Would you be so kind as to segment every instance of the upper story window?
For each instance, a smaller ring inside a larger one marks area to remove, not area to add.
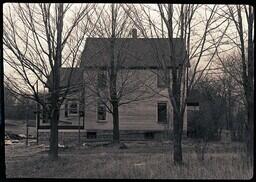
[[[75,101],[71,101],[69,104],[69,114],[78,114],[78,103]]]
[[[157,74],[157,87],[160,88],[167,88],[168,86],[168,85],[165,80],[165,76],[163,70],[159,70]]]
[[[105,121],[106,119],[106,106],[103,104],[104,103],[99,101],[98,103],[97,110],[97,117],[98,121]]]
[[[100,71],[97,76],[97,82],[98,88],[105,88],[107,85],[107,77],[106,72],[102,71]]]
[[[159,102],[157,106],[157,114],[158,122],[161,123],[167,123],[167,117],[168,119],[167,114],[167,103],[165,102]]]
[[[71,116],[78,115],[79,113],[79,104],[77,100],[68,100],[65,104],[65,117],[67,117],[71,115]]]

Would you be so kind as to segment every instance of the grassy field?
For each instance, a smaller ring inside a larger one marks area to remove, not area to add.
[[[31,178],[35,177],[46,178],[123,178],[164,179],[248,179],[252,177],[252,168],[246,165],[244,158],[240,153],[240,143],[210,143],[204,161],[199,161],[193,142],[189,140],[185,140],[183,144],[184,156],[183,154],[184,164],[180,166],[174,165],[172,158],[172,147],[171,143],[153,142],[125,142],[129,149],[120,149],[111,145],[91,147],[72,147],[65,149],[61,149],[59,153],[59,160],[54,162],[48,160],[46,148],[42,145],[32,145],[28,147],[20,144],[6,146],[6,165],[7,169],[6,173],[8,178],[22,177]]]

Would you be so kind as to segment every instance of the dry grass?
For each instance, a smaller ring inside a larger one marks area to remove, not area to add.
[[[116,149],[111,147],[99,147],[87,149],[83,148],[79,149],[72,149],[60,152],[60,159],[56,162],[49,161],[46,153],[35,153],[22,156],[18,152],[22,147],[18,150],[16,150],[17,155],[12,157],[6,153],[7,157],[7,177],[11,178],[16,177],[39,177],[43,178],[47,177],[68,178],[118,178],[169,179],[181,179],[185,178],[192,179],[248,179],[252,177],[252,168],[248,167],[241,155],[235,152],[224,152],[222,151],[214,152],[213,148],[207,153],[204,161],[199,161],[196,154],[192,149],[184,150],[184,164],[180,166],[174,164],[172,160],[172,155],[171,151],[165,150],[169,147],[151,146],[143,146],[129,145],[129,149],[125,150]],[[150,152],[152,148],[156,148],[154,152]]]

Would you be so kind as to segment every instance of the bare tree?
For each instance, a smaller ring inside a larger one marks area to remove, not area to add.
[[[60,87],[60,70],[61,66],[68,66],[72,68],[76,67],[77,63],[77,59],[84,41],[85,36],[88,31],[88,17],[90,17],[92,5],[88,4],[84,5],[75,5],[58,3],[60,4],[16,4],[10,5],[6,4],[4,15],[3,43],[4,45],[4,60],[13,72],[14,74],[6,76],[7,83],[11,85],[14,92],[39,103],[43,109],[47,112],[50,118],[50,148],[49,157],[55,161],[58,157],[58,131],[59,109],[68,92],[69,83],[72,75],[72,70],[69,76],[68,83],[64,91]],[[49,88],[49,98],[46,103],[43,98],[39,95],[36,88],[38,85]]]
[[[0,180],[4,181],[6,178],[6,173],[5,156],[5,141],[4,137],[1,137],[0,142]],[[0,102],[0,131],[2,134],[5,133],[5,126],[4,105],[4,88],[2,85],[0,88]],[[3,85],[4,85],[4,79],[3,72],[4,74],[3,62],[1,62],[0,65],[0,84]]]
[[[230,22],[218,14],[218,5],[213,5],[209,6],[203,5],[196,5],[184,4],[180,5],[164,4],[158,4],[157,8],[148,7],[142,4],[139,8],[134,5],[128,5],[124,8],[130,15],[136,25],[144,37],[168,38],[170,57],[165,59],[157,60],[164,74],[164,79],[168,85],[168,95],[174,111],[173,119],[174,149],[173,158],[175,162],[180,163],[182,162],[182,148],[181,143],[182,139],[184,112],[185,114],[187,99],[191,91],[202,76],[204,71],[209,68],[215,55],[216,55],[217,49],[213,43],[210,33],[217,32],[222,28],[221,33],[216,35],[214,38],[219,46]],[[184,43],[181,49],[186,51],[187,56],[181,55],[177,58],[175,55],[174,43],[175,39],[174,37],[179,37]],[[182,57],[182,64],[178,66],[178,60]],[[188,64],[191,64],[191,70],[187,69]],[[172,69],[171,70],[166,66],[171,64]],[[158,15],[159,19],[152,18]],[[188,78],[188,72],[192,76]],[[205,16],[200,16],[203,12]],[[172,74],[168,74],[170,70]]]
[[[254,22],[255,10],[253,6],[247,5],[237,5],[233,6],[229,5],[222,12],[226,11],[225,18],[231,20],[235,28],[236,34],[227,33],[226,36],[230,43],[236,47],[239,51],[239,55],[240,59],[236,59],[236,62],[234,62],[234,66],[237,65],[241,65],[241,70],[239,75],[241,75],[241,80],[237,79],[236,76],[232,70],[223,63],[225,62],[219,54],[218,57],[226,72],[233,78],[242,86],[245,98],[245,105],[247,112],[247,117],[246,128],[248,135],[246,141],[248,155],[252,163],[253,159],[253,142],[254,120],[254,115],[253,117],[254,109],[254,103],[253,105],[254,97],[254,46],[253,41]]]
[[[237,5],[236,8],[236,12],[238,13],[235,13],[233,8],[229,6],[229,11],[231,18],[232,19],[236,26],[237,31],[239,35],[240,46],[238,48],[240,49],[241,55],[241,59],[243,67],[242,77],[243,82],[243,86],[246,100],[247,120],[246,129],[248,133],[246,144],[247,144],[247,151],[249,155],[251,163],[253,160],[253,141],[254,123],[254,119],[253,115],[254,111],[254,102],[253,104],[254,98],[254,54],[253,37],[253,33],[255,10],[252,6],[241,5]],[[246,44],[244,33],[243,24],[244,19],[243,19],[242,15],[243,11],[244,11],[246,15],[247,25],[247,32],[248,36],[247,45]],[[248,51],[245,50],[247,46]],[[246,52],[247,52],[247,56],[246,57]]]
[[[242,66],[239,54],[235,51],[231,51],[230,56],[228,52],[223,57],[219,57],[220,61],[217,60],[215,63],[218,65],[219,69],[222,72],[217,75],[217,76],[224,90],[224,95],[226,102],[225,109],[226,107],[226,126],[231,132],[232,139],[235,139],[237,135],[236,134],[238,130],[236,126],[239,123],[236,123],[236,119],[238,112],[239,109],[245,109],[246,101],[245,96],[243,91],[242,80]],[[238,122],[242,124],[246,124],[242,120]],[[239,132],[243,131],[241,129],[240,127]],[[238,139],[242,139],[241,135]]]

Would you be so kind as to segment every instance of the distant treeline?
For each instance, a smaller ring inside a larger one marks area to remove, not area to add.
[[[22,120],[20,119],[25,120],[27,118],[31,120],[31,119],[35,119],[36,117],[36,116],[34,112],[36,111],[36,107],[32,108],[30,106],[28,110],[27,110],[25,105],[9,105],[7,102],[5,105],[5,118],[8,119],[17,120],[15,119],[20,120]]]
[[[197,88],[191,92],[191,98],[194,97],[193,99],[199,102],[200,111],[188,111],[188,128],[189,136],[195,138],[207,138],[207,140],[217,140],[221,139],[221,134],[223,130],[228,130],[231,132],[231,136],[232,140],[236,141],[240,141],[245,139],[246,133],[245,127],[246,119],[246,111],[244,107],[236,101],[238,100],[237,96],[234,96],[224,93],[228,91],[221,85],[218,85],[218,81],[213,82],[208,80],[205,80],[198,83]],[[234,90],[230,90],[231,92]]]
[[[36,112],[36,104],[22,97],[16,96],[12,93],[6,88],[4,88],[4,94],[5,100],[4,98],[5,114],[5,118],[7,119],[22,120],[20,119],[24,120],[27,118],[31,120],[36,118],[35,110]]]

